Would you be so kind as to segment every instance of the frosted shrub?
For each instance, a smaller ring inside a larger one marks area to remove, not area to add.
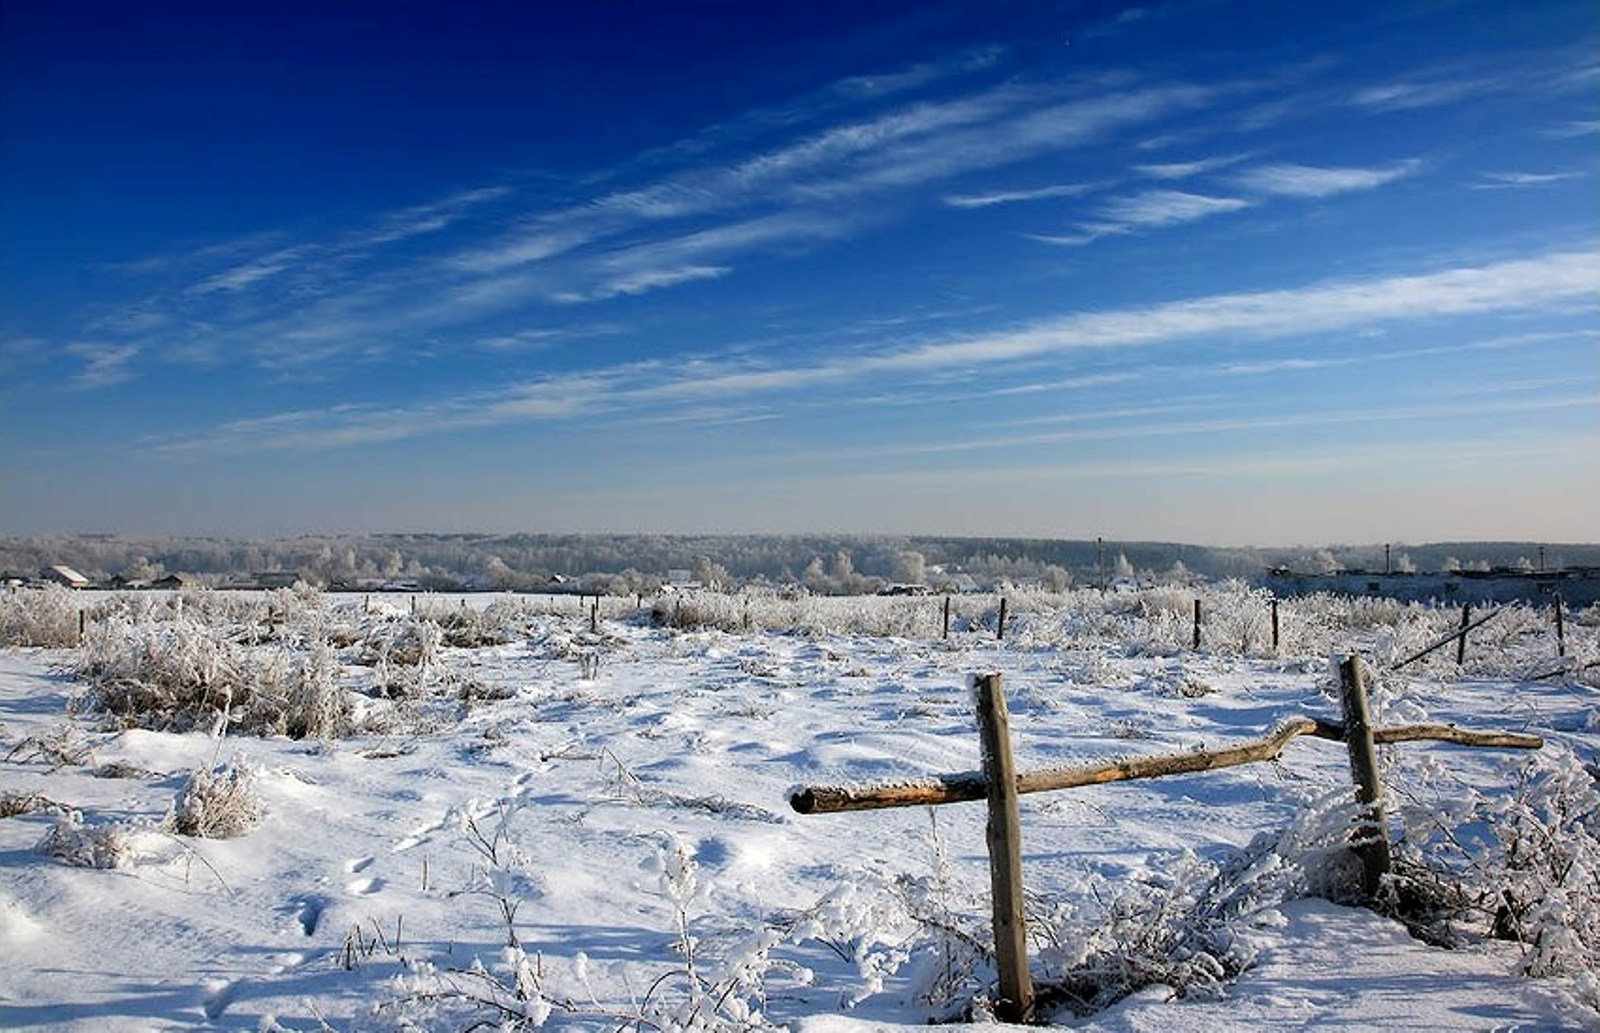
[[[353,734],[355,724],[349,696],[339,685],[340,665],[332,648],[326,641],[315,641],[291,663],[287,655],[282,653],[282,665],[273,668],[270,675],[258,679],[243,726],[262,735],[278,734],[295,739],[331,739]]]
[[[441,631],[442,643],[455,648],[478,648],[503,644],[512,640],[514,636],[511,628],[516,620],[512,612],[515,608],[497,600],[482,612],[465,606],[438,616],[436,622]]]
[[[192,728],[227,710],[242,695],[240,650],[209,627],[184,619],[162,625],[133,623],[120,619],[97,625],[78,656],[77,673],[90,684],[90,703],[128,725],[161,729]]]
[[[1316,800],[1284,830],[1263,834],[1222,865],[1210,863],[1190,852],[1155,859],[1152,873],[1137,883],[1095,889],[1087,895],[1065,898],[1046,913],[1029,917],[1035,936],[1049,945],[1037,955],[1042,970],[1037,981],[1042,1007],[1081,1016],[1091,1014],[1151,985],[1170,986],[1178,996],[1218,997],[1228,982],[1255,962],[1251,928],[1274,921],[1278,905],[1314,894],[1340,900],[1356,897],[1356,873],[1346,844],[1353,810],[1342,790]]]
[[[113,823],[92,826],[86,824],[80,811],[70,811],[59,818],[37,845],[37,851],[69,866],[104,869],[130,868],[135,860],[131,840],[133,830],[127,825]]]
[[[88,683],[88,705],[127,726],[172,731],[232,728],[263,735],[282,734],[297,738],[342,736],[354,730],[348,698],[338,683],[338,661],[326,642],[315,642],[301,655],[280,646],[249,647],[238,645],[223,630],[183,617],[159,623],[134,624],[120,618],[95,626],[79,655],[76,672]]]
[[[170,829],[181,835],[215,839],[233,838],[246,834],[260,823],[264,813],[253,772],[237,760],[216,769],[206,768],[196,770],[180,793],[168,822]]]
[[[42,588],[0,592],[0,645],[13,646],[69,647],[77,644],[81,598],[71,590],[59,585],[49,584]]]
[[[1547,745],[1546,750],[1522,763],[1507,794],[1491,796],[1472,791],[1461,801],[1458,788],[1446,787],[1442,792],[1458,801],[1441,806],[1442,817],[1415,822],[1416,831],[1402,842],[1398,858],[1406,872],[1450,880],[1454,891],[1436,922],[1446,939],[1460,939],[1460,926],[1527,944],[1520,968],[1529,976],[1566,976],[1574,979],[1586,1005],[1600,1012],[1600,784],[1595,773],[1569,754]]]

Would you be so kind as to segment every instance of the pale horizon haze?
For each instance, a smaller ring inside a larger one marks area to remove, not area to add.
[[[1257,0],[1147,3],[393,3],[93,3],[0,5],[0,535],[82,532],[254,536],[380,531],[950,534],[1269,545],[1340,542],[1600,539],[1600,9],[1592,0],[1289,5]]]

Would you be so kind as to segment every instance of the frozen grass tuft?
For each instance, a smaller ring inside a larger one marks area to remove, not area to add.
[[[71,590],[59,585],[51,584],[41,588],[0,593],[0,645],[61,648],[76,645],[78,638],[81,598]]]
[[[238,761],[215,769],[207,768],[196,770],[180,793],[167,824],[171,831],[181,835],[213,839],[234,838],[248,833],[262,821],[264,811],[253,772]]]
[[[102,869],[118,869],[131,867],[135,862],[132,840],[133,828],[119,823],[88,825],[80,812],[70,811],[60,817],[37,845],[37,850],[63,864],[78,867]]]

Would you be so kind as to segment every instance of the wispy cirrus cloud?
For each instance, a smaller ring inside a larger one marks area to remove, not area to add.
[[[1584,120],[1569,122],[1543,130],[1541,134],[1550,139],[1572,139],[1592,135],[1600,134],[1600,120]]]
[[[1095,189],[1095,185],[1087,183],[1068,183],[1024,190],[1000,191],[978,194],[959,194],[946,196],[943,200],[946,205],[957,208],[974,209],[1003,205],[1079,196]]]
[[[784,210],[800,205],[836,211],[864,195],[898,191],[1081,146],[1122,128],[1205,105],[1217,90],[1181,84],[1115,89],[1088,96],[1054,97],[1048,89],[1007,84],[952,98],[917,102],[869,117],[819,129],[803,137],[726,162],[683,170],[652,183],[607,194],[582,205],[532,216],[510,233],[451,255],[445,262],[470,272],[489,273],[551,259],[672,220],[711,217],[744,209]]]
[[[1047,243],[1080,246],[1102,238],[1197,221],[1214,215],[1238,211],[1251,206],[1254,202],[1239,198],[1213,196],[1174,190],[1156,190],[1109,200],[1099,209],[1095,220],[1081,225],[1076,233],[1064,235],[1034,235],[1033,239]]]
[[[571,183],[561,186],[562,203],[542,208],[539,194],[506,183],[485,185],[373,216],[361,227],[295,240],[276,233],[214,249],[200,261],[150,272],[181,273],[187,280],[139,305],[142,326],[124,322],[112,334],[170,357],[203,363],[238,355],[268,368],[307,371],[340,359],[368,364],[402,352],[408,339],[473,327],[541,306],[587,305],[726,278],[754,259],[779,259],[893,223],[912,211],[924,187],[1085,146],[1132,127],[1206,106],[1224,87],[1144,82],[1129,74],[1066,82],[990,82],[927,99],[914,96],[922,86],[984,69],[988,56],[912,71],[864,114],[860,82],[815,107],[844,118],[814,123],[800,110],[763,127],[761,145],[726,150],[711,131],[704,149],[686,148],[660,174],[584,196]],[[1079,193],[1077,185],[1055,184],[1034,193],[962,190],[954,203],[977,207]],[[444,245],[418,251],[414,238],[447,233]]]
[[[478,207],[510,197],[515,191],[509,186],[503,184],[476,188],[450,195],[438,201],[405,208],[380,216],[369,230],[357,234],[350,244],[360,247],[374,247],[440,231],[461,220]]]
[[[1184,179],[1226,168],[1245,160],[1248,155],[1237,154],[1219,156],[1185,162],[1155,163],[1140,164],[1133,166],[1133,171],[1142,176],[1158,179]]]
[[[1460,101],[1474,95],[1500,88],[1501,84],[1498,80],[1480,77],[1429,77],[1369,86],[1358,91],[1350,97],[1350,103],[1355,106],[1381,112],[1407,111],[1442,106]]]
[[[305,246],[295,246],[271,252],[207,277],[189,288],[189,293],[199,295],[221,292],[238,292],[295,267],[299,262],[310,254],[312,249]]]
[[[1587,173],[1572,171],[1539,173],[1538,172],[1482,172],[1478,181],[1471,184],[1474,189],[1511,189],[1537,187],[1585,177]]]
[[[88,390],[103,388],[127,381],[133,377],[132,363],[141,350],[135,345],[111,345],[95,343],[75,343],[67,346],[66,351],[70,356],[83,362],[83,367],[71,380],[72,386],[79,389]]]
[[[1231,182],[1239,188],[1269,195],[1307,199],[1318,199],[1354,191],[1373,189],[1415,174],[1423,167],[1419,159],[1408,159],[1385,166],[1372,168],[1315,166],[1289,163],[1272,164],[1242,171],[1231,178]]]
[[[510,423],[616,414],[653,415],[686,403],[702,405],[868,380],[876,376],[917,377],[971,369],[997,370],[1013,364],[1085,350],[1141,348],[1214,337],[1273,339],[1486,313],[1536,310],[1575,299],[1593,305],[1593,284],[1600,279],[1600,256],[1589,252],[1554,252],[1536,257],[1411,275],[1321,282],[1298,288],[1231,294],[1065,316],[1006,331],[933,341],[899,350],[840,354],[824,360],[790,365],[693,361],[636,363],[532,380],[493,390],[398,408],[337,407],[224,425],[197,436],[154,443],[158,450],[171,453],[337,447],[431,435]],[[1241,367],[1236,373],[1265,373],[1270,369]]]

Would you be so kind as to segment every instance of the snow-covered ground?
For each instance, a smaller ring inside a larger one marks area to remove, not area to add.
[[[542,607],[485,597],[408,599],[280,595],[244,602],[94,599],[84,649],[9,647],[0,652],[0,930],[0,1027],[68,1030],[251,1029],[465,1029],[514,1021],[582,1029],[786,1026],[811,1033],[879,1031],[985,1018],[995,972],[987,956],[988,878],[982,803],[802,817],[786,801],[795,785],[896,779],[976,769],[980,756],[967,679],[986,670],[1003,674],[1021,769],[1211,748],[1260,737],[1291,715],[1339,718],[1329,648],[1366,652],[1375,670],[1451,627],[1454,614],[1411,607],[1370,612],[1321,600],[1284,605],[1285,648],[1273,652],[1248,596],[1207,600],[1219,645],[1190,649],[1186,610],[1166,599],[1094,601],[1086,594],[1016,607],[1004,641],[994,635],[992,602],[965,601],[950,639],[941,638],[939,600],[855,600],[799,612],[771,601],[702,602],[727,627],[670,627],[612,599],[594,630],[574,599]],[[1600,655],[1595,619],[1568,615],[1568,673],[1556,676],[1554,632],[1529,610],[1478,641],[1459,672],[1452,646],[1373,685],[1377,724],[1431,721],[1544,735],[1538,754],[1413,742],[1382,749],[1399,856],[1454,869],[1461,887],[1529,893],[1544,855],[1507,857],[1508,841],[1564,861],[1549,900],[1517,900],[1527,943],[1485,937],[1494,904],[1434,922],[1456,947],[1429,946],[1391,918],[1330,902],[1344,883],[1350,774],[1342,744],[1298,738],[1276,763],[1024,796],[1022,818],[1033,967],[1053,1024],[1092,1031],[1353,1029],[1572,1030],[1599,1028],[1592,957],[1600,876],[1594,837],[1600,693],[1580,667]],[[209,635],[229,662],[303,663],[321,641],[337,662],[330,683],[355,703],[356,734],[331,739],[262,737],[207,721],[186,732],[117,727],[89,708],[82,656],[155,651],[154,627],[187,650]],[[218,769],[245,777],[261,821],[233,839],[179,835],[171,816],[194,771]],[[1088,996],[1143,965],[1158,981],[1089,1016],[1064,1005],[1056,986]],[[491,607],[467,620],[493,644],[451,647],[448,616]]]

